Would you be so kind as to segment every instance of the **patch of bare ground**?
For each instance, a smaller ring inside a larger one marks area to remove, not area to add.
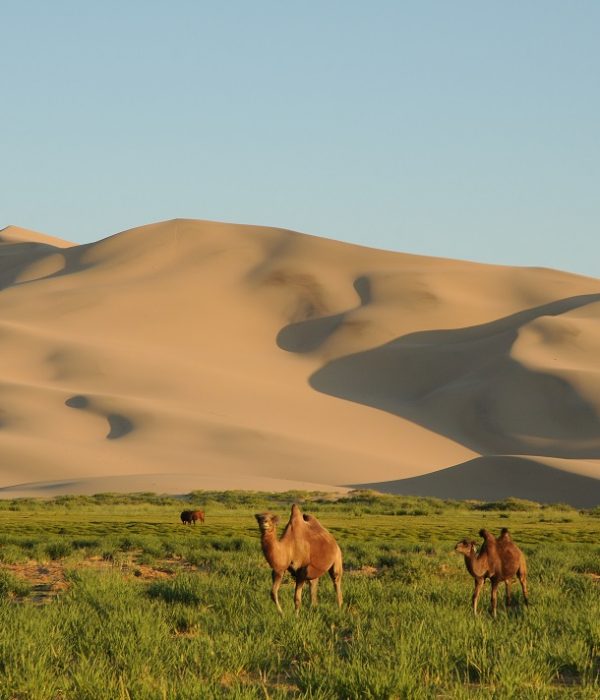
[[[32,561],[22,564],[7,564],[2,567],[16,576],[25,580],[31,585],[31,591],[27,598],[30,602],[36,604],[41,604],[49,602],[57,595],[68,588],[68,584],[65,578],[63,565],[59,563],[40,563]],[[17,597],[18,602],[24,600],[24,597]]]
[[[55,562],[39,562],[32,560],[25,563],[15,564],[3,564],[2,568],[27,582],[32,587],[29,595],[15,598],[20,602],[26,601],[36,604],[43,604],[51,602],[57,595],[67,590],[70,585],[65,571],[75,569],[114,570],[118,571],[128,578],[141,581],[150,581],[172,577],[179,571],[193,569],[192,565],[181,560],[173,559],[162,560],[152,565],[136,563],[133,555],[124,559],[109,560],[96,555],[75,563]]]

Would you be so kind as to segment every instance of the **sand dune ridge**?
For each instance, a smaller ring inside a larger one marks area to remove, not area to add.
[[[43,493],[103,486],[147,490],[149,479],[169,490],[189,491],[184,480],[247,487],[253,483],[283,488],[291,483],[334,488],[355,484],[380,484],[382,489],[422,489],[424,494],[487,498],[493,488],[514,496],[585,503],[600,502],[600,376],[597,359],[600,342],[600,281],[554,270],[494,266],[376,250],[279,229],[178,219],[129,230],[82,246],[12,227],[0,231],[0,335],[4,352],[0,372],[1,493]]]

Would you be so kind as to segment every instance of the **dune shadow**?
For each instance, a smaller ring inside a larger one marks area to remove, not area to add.
[[[597,412],[565,379],[549,373],[528,369],[509,355],[522,326],[542,316],[554,316],[600,301],[600,294],[589,294],[564,299],[539,306],[481,325],[459,329],[426,331],[408,334],[376,348],[339,358],[327,363],[309,378],[310,386],[320,392],[389,412],[419,424],[483,454],[532,454],[561,457],[600,458],[600,422]],[[306,321],[309,325],[308,338],[315,321]]]
[[[276,338],[277,345],[288,352],[301,353],[307,353],[315,351],[325,343],[345,321],[349,312],[345,311],[334,315],[313,318],[293,323],[281,329]],[[353,286],[359,297],[359,304],[356,309],[371,303],[371,284],[369,278],[364,275],[356,279]]]
[[[471,499],[487,501],[500,500],[514,496],[544,503],[566,503],[579,508],[593,507],[600,502],[600,480],[561,470],[524,458],[508,456],[491,456],[476,458],[464,463],[417,477],[377,483],[351,484],[352,488],[369,488],[385,493],[457,499]]]
[[[109,413],[107,414],[96,406],[93,406],[89,398],[84,395],[75,395],[65,400],[65,405],[71,408],[82,410],[89,410],[90,413],[100,416],[106,419],[109,427],[109,432],[105,435],[106,439],[113,440],[121,438],[132,432],[135,427],[134,423],[124,415],[117,413]]]
[[[89,399],[83,395],[76,395],[69,398],[65,401],[65,405],[72,408],[81,409],[85,409],[89,407],[90,403]]]
[[[112,440],[121,438],[133,431],[134,425],[131,420],[121,414],[111,413],[106,416],[110,428],[109,432],[106,436],[106,438]]]
[[[3,241],[0,237],[0,283],[0,291],[16,284],[25,284],[28,282],[16,282],[19,278],[30,266],[47,257],[58,253],[62,255],[65,249],[59,248],[46,243],[22,241],[24,242]]]
[[[21,242],[3,241],[0,236],[0,291],[13,286],[19,286],[59,277],[87,269],[90,265],[83,261],[84,254],[92,244],[86,244],[63,248],[46,243],[25,241]],[[57,254],[61,256],[63,261],[61,269],[47,274],[19,281],[23,274],[34,264],[44,259]]]

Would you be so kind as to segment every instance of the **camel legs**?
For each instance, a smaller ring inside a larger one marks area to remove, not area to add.
[[[281,608],[278,597],[278,593],[283,577],[283,573],[272,570],[272,580],[271,597],[276,606],[279,613],[283,614],[282,608]]]
[[[522,590],[524,598],[525,604],[528,605],[528,595],[526,575],[522,570],[517,571],[517,576],[521,585]]]
[[[316,578],[309,581],[311,600],[311,606],[313,607],[317,605],[317,595],[318,585],[319,579]]]
[[[491,582],[492,586],[491,597],[491,612],[493,617],[496,618],[497,614],[497,602],[499,581],[492,579]]]
[[[507,579],[506,581],[505,579],[505,594],[506,604],[507,610],[510,606],[511,602],[511,580]]]
[[[341,586],[342,570],[341,562],[340,565],[335,564],[329,569],[329,573],[333,583],[336,594],[338,607],[341,608],[343,603],[343,598]]]
[[[475,578],[475,586],[472,598],[472,605],[474,614],[477,614],[477,610],[478,602],[479,597],[484,584],[484,578]]]
[[[300,609],[301,605],[302,591],[306,580],[297,576],[294,596],[295,612],[298,616]],[[311,587],[311,593],[312,591],[312,585]]]

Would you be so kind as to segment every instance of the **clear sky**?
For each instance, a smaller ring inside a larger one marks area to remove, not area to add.
[[[12,223],[78,242],[89,242],[134,226],[178,216],[279,226],[386,249],[507,264],[550,266],[600,277],[600,3],[596,0],[510,0],[500,3],[473,1],[318,2],[105,0],[101,2],[0,0],[0,227]]]

